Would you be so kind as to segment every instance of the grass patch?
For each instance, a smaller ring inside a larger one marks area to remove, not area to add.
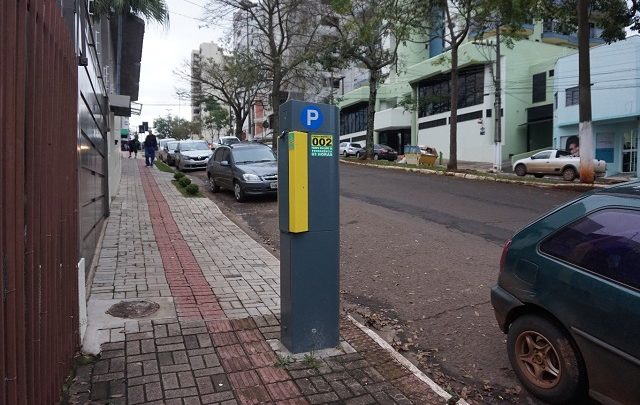
[[[154,163],[155,165],[160,171],[170,173],[174,173],[174,171],[170,166],[159,160],[156,160]]]
[[[184,197],[189,197],[189,198],[194,197],[198,198],[203,197],[205,196],[199,191],[195,194],[189,194],[186,189],[188,187],[183,187],[178,181],[174,180],[172,180],[172,184],[179,190]]]

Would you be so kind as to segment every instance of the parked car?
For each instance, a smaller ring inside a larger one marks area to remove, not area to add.
[[[177,141],[175,140],[177,139],[168,137],[169,138],[164,138],[158,139],[158,150],[161,151],[167,143],[173,141]]]
[[[180,141],[176,149],[175,156],[175,163],[177,168],[182,171],[189,169],[205,169],[207,165],[207,162],[213,153],[209,147],[208,143],[203,140],[189,140],[187,141]]]
[[[610,404],[640,404],[640,274],[640,182],[636,181],[588,194],[549,213],[518,232],[503,248],[498,284],[491,289],[491,300],[500,329],[507,334],[507,351],[512,367],[525,388],[538,398],[553,404],[580,404],[588,393],[599,402]]]
[[[339,154],[346,157],[351,156],[355,156],[357,152],[362,150],[362,145],[358,143],[346,142],[342,142],[339,146]]]
[[[235,136],[223,136],[218,139],[217,143],[213,143],[213,149],[217,148],[219,146],[227,146],[239,143],[241,143],[241,140]]]
[[[233,190],[235,199],[240,202],[244,201],[248,195],[276,195],[278,186],[277,163],[275,155],[270,147],[255,143],[246,143],[218,147],[215,151],[213,158],[209,160],[207,167],[207,174],[210,190],[215,193],[221,188]]]
[[[545,175],[561,175],[565,181],[572,181],[579,176],[580,170],[580,158],[571,155],[571,153],[563,150],[546,150],[537,153],[530,157],[518,160],[513,165],[513,171],[519,176],[524,176],[527,174],[532,174],[536,177],[542,177]],[[606,162],[602,160],[594,160],[595,176],[600,178],[606,174]]]
[[[397,159],[398,155],[397,151],[390,147],[386,145],[374,144],[373,157],[374,160],[379,160],[379,159],[383,160],[394,161]],[[356,152],[356,157],[360,157],[367,151],[364,149]]]
[[[159,153],[158,155],[159,159],[171,166],[175,165],[175,151],[180,141],[170,141],[165,144],[162,148],[159,148]]]

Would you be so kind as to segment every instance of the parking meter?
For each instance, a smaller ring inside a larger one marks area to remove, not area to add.
[[[298,353],[335,347],[339,344],[339,211],[338,124],[339,112],[336,106],[290,100],[281,106],[280,127],[283,131],[278,140],[278,197],[281,250],[280,261],[281,283],[281,342],[293,353]]]

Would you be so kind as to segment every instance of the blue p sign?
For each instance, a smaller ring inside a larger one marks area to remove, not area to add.
[[[322,113],[318,107],[314,106],[308,106],[301,111],[300,119],[302,123],[303,127],[309,130],[317,130],[322,125],[323,121],[323,117]]]

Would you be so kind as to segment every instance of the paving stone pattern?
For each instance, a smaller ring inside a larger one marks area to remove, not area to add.
[[[98,283],[104,298],[118,298],[117,294],[132,292],[174,297],[177,318],[168,319],[128,321],[121,332],[101,347],[101,354],[94,364],[78,367],[76,378],[69,391],[69,403],[138,404],[365,404],[439,404],[446,403],[352,323],[342,318],[341,335],[357,352],[310,361],[284,362],[278,358],[266,340],[279,337],[278,261],[232,223],[208,199],[188,199],[178,195],[168,176],[125,159],[122,186],[108,223],[98,266],[101,276]],[[140,244],[132,253],[121,253],[117,245]],[[137,214],[138,225],[127,222]],[[144,289],[152,279],[154,290]],[[130,291],[119,291],[130,286],[136,287]]]

